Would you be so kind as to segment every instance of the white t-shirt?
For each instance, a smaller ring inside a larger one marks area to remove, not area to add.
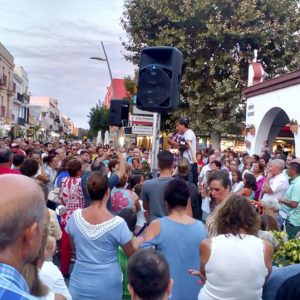
[[[194,154],[196,154],[196,137],[194,133],[191,129],[189,129],[184,133],[183,137],[184,137],[186,141],[190,141],[191,143],[191,147],[193,151]],[[183,156],[185,158],[191,163],[193,162],[191,149],[189,149],[184,151]]]
[[[42,266],[42,267],[39,272],[39,276],[43,284],[45,284],[49,289],[51,293],[63,295],[67,300],[72,300],[72,298],[66,285],[63,277],[60,271],[56,265],[51,261],[45,261]]]
[[[262,203],[268,207],[272,207],[277,206],[279,205],[278,200],[283,198],[289,186],[289,183],[287,177],[283,174],[285,173],[280,173],[269,180],[269,183],[273,193],[266,193],[261,200]]]

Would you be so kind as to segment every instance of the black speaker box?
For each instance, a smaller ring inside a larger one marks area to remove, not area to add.
[[[120,127],[124,126],[128,126],[129,110],[130,105],[128,100],[119,100],[113,99],[115,100],[112,100],[110,105],[109,120],[109,125],[112,126],[116,126]]]
[[[139,67],[138,89],[136,103],[138,109],[156,112],[163,112],[168,113],[177,109],[179,101],[180,89],[180,84],[182,73],[183,55],[178,49],[171,47],[165,47],[161,46],[159,47],[151,47],[143,49],[141,53],[141,57]]]

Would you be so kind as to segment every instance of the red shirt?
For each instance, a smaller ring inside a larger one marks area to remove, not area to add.
[[[5,174],[20,174],[22,173],[18,170],[14,170],[4,166],[0,166],[0,175]]]

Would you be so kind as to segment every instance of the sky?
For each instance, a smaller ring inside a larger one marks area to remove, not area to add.
[[[123,78],[134,73],[134,66],[124,58],[125,50],[122,45],[122,41],[126,41],[126,34],[121,25],[120,20],[123,10],[123,0],[8,0],[0,0],[0,41],[13,56],[15,64],[22,66],[28,72],[29,82],[29,90],[33,96],[48,96],[58,100],[60,111],[71,118],[77,127],[88,128],[88,114],[91,108],[104,99],[110,79],[106,62],[88,59],[93,56],[105,57],[100,43],[103,41],[111,68],[113,78]]]

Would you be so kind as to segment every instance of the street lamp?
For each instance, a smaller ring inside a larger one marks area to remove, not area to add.
[[[101,40],[101,43],[103,50],[105,58],[97,57],[90,57],[90,59],[101,61],[106,61],[109,72],[112,88],[112,98],[115,99],[115,94],[116,96],[114,83],[113,81],[112,74],[109,62],[105,49],[103,42]]]

